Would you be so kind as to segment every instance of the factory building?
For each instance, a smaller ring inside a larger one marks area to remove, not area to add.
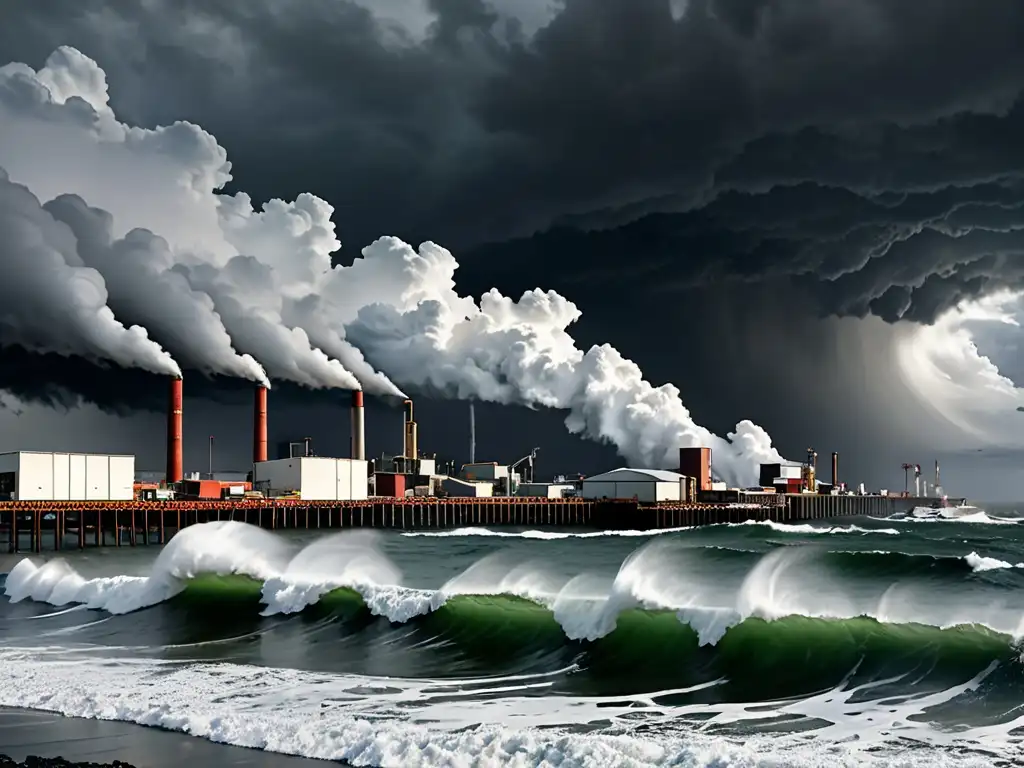
[[[135,457],[130,455],[113,455],[21,451],[0,454],[0,499],[27,501],[129,501],[134,498]]]
[[[253,483],[256,489],[274,497],[292,495],[303,500],[316,501],[355,501],[368,499],[367,463],[361,460],[303,456],[256,463],[254,467]]]
[[[558,499],[573,495],[575,491],[575,486],[570,483],[522,483],[517,487],[516,496],[524,497]]]
[[[446,477],[441,480],[441,487],[448,496],[462,498],[471,498],[490,497],[494,495],[494,484],[490,482],[464,480],[456,478]]]
[[[803,489],[805,472],[801,464],[787,463],[766,463],[760,465],[759,480],[760,486],[767,488],[777,488],[780,492],[791,493],[799,493]]]
[[[662,470],[620,468],[605,473],[584,479],[582,485],[582,497],[586,499],[636,499],[642,502],[651,503],[663,501],[680,501],[686,498],[686,479],[684,475],[672,471]]]

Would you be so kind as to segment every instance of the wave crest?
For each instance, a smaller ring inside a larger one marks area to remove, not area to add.
[[[841,621],[867,617],[886,624],[917,624],[943,628],[974,624],[1013,638],[1023,634],[1020,614],[1002,605],[955,599],[953,592],[935,601],[934,579],[964,579],[989,572],[1024,567],[974,553],[957,559],[886,552],[837,552],[810,545],[778,547],[763,555],[741,551],[724,552],[687,545],[684,539],[657,537],[627,556],[613,577],[586,572],[569,575],[557,572],[548,561],[525,561],[514,552],[499,552],[483,558],[436,590],[404,586],[401,571],[379,548],[379,534],[369,530],[333,534],[300,549],[272,533],[242,523],[224,522],[192,526],[171,540],[146,576],[128,575],[87,579],[60,558],[38,565],[27,558],[18,563],[6,579],[5,592],[12,602],[29,599],[61,606],[73,603],[119,615],[174,598],[187,589],[230,600],[221,583],[200,576],[240,576],[254,580],[264,616],[299,613],[342,589],[356,593],[370,613],[401,624],[438,611],[454,599],[471,596],[516,597],[546,610],[568,640],[593,642],[614,633],[622,616],[630,612],[668,612],[694,631],[699,645],[716,645],[734,628],[753,618],[771,622],[790,617]],[[716,557],[758,558],[738,580],[715,577]],[[891,582],[874,582],[870,590],[862,587],[877,575],[891,576]]]

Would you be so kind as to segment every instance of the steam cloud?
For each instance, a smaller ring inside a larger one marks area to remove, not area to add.
[[[62,47],[53,53],[39,73],[20,63],[0,67],[0,155],[12,177],[46,198],[74,194],[90,204],[110,213],[109,229],[97,237],[132,243],[120,248],[131,251],[153,232],[164,235],[167,243],[154,246],[164,261],[132,265],[135,275],[148,272],[142,283],[125,273],[118,278],[127,290],[118,296],[152,324],[152,331],[182,343],[181,359],[199,368],[265,381],[255,357],[271,377],[290,380],[309,387],[362,388],[358,379],[340,363],[313,345],[304,329],[286,324],[282,317],[291,289],[283,274],[235,251],[221,228],[220,197],[213,192],[231,178],[225,152],[211,135],[194,125],[182,122],[148,131],[119,123],[109,106],[105,75],[95,62],[72,48]],[[202,336],[183,340],[184,330],[166,322],[194,311],[197,304],[207,308],[190,322],[193,329],[202,324]],[[142,308],[137,294],[162,293],[158,300],[174,304],[169,308]],[[298,244],[301,232],[286,228],[278,233],[278,242]],[[93,249],[94,258],[113,268],[102,247]],[[401,394],[392,384],[389,389],[374,378],[378,393]],[[65,215],[72,215],[66,197],[63,205],[53,205]],[[247,221],[259,223],[262,215],[250,210]],[[202,339],[217,341],[201,350]],[[87,227],[78,215],[78,226]]]
[[[181,375],[177,363],[137,325],[127,328],[118,321],[107,303],[107,288],[100,273],[84,265],[76,250],[76,241],[70,230],[51,216],[27,188],[11,182],[5,170],[0,166],[0,258],[5,274],[0,283],[0,343],[21,345],[27,349],[113,361],[124,367],[137,367],[159,374]]]
[[[43,206],[55,219],[66,224],[77,238],[79,255],[87,265],[99,271],[105,280],[118,315],[145,326],[161,338],[178,357],[189,359],[205,371],[248,379],[269,386],[264,369],[250,356],[237,354],[209,295],[193,289],[186,278],[173,270],[174,257],[164,240],[143,229],[132,230],[121,241],[112,239],[112,217],[107,212],[88,206],[79,196],[63,195]]]
[[[629,462],[646,466],[676,467],[679,446],[711,446],[717,472],[730,482],[753,483],[758,462],[781,460],[765,430],[746,420],[724,439],[695,423],[674,386],[647,383],[637,365],[606,344],[581,351],[566,329],[581,316],[578,307],[553,291],[531,290],[515,301],[492,289],[477,302],[456,292],[454,278],[458,263],[448,250],[429,242],[415,249],[395,237],[383,237],[366,248],[351,267],[331,267],[331,254],[338,249],[330,204],[306,193],[291,203],[273,200],[257,212],[246,195],[223,196],[215,192],[231,177],[225,151],[203,129],[185,122],[149,130],[122,125],[109,108],[105,75],[97,64],[72,48],[60,48],[38,73],[21,64],[0,68],[0,163],[8,163],[11,177],[52,201],[48,209],[72,226],[82,243],[83,261],[110,273],[118,301],[197,366],[252,378],[256,371],[246,353],[264,366],[269,374],[311,386],[358,388],[385,394],[402,394],[389,376],[400,384],[456,397],[564,409],[569,431],[612,444]],[[172,320],[183,307],[193,308],[194,338]],[[164,304],[150,306],[137,299],[156,291]],[[39,289],[29,284],[25,294],[40,303]],[[199,351],[199,335],[214,342]],[[111,213],[89,209],[83,199]]]

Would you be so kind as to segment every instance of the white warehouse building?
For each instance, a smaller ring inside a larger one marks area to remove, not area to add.
[[[113,455],[20,451],[0,453],[0,498],[28,501],[130,501],[134,498],[135,457],[131,455]]]
[[[368,499],[368,462],[364,460],[318,457],[295,457],[254,463],[253,479],[255,488],[274,494],[297,493],[300,499],[312,501],[360,501]]]
[[[636,499],[642,502],[679,501],[685,498],[685,477],[678,473],[665,470],[657,470],[621,468],[583,479],[581,496],[586,499]]]

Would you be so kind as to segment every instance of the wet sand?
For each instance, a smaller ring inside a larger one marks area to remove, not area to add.
[[[337,763],[275,754],[249,749],[218,744],[184,734],[126,723],[62,717],[52,713],[0,708],[0,753],[21,762],[29,755],[51,758],[62,757],[70,761],[88,761],[106,763],[121,760],[139,768],[179,768],[187,764],[191,768],[318,768]]]

